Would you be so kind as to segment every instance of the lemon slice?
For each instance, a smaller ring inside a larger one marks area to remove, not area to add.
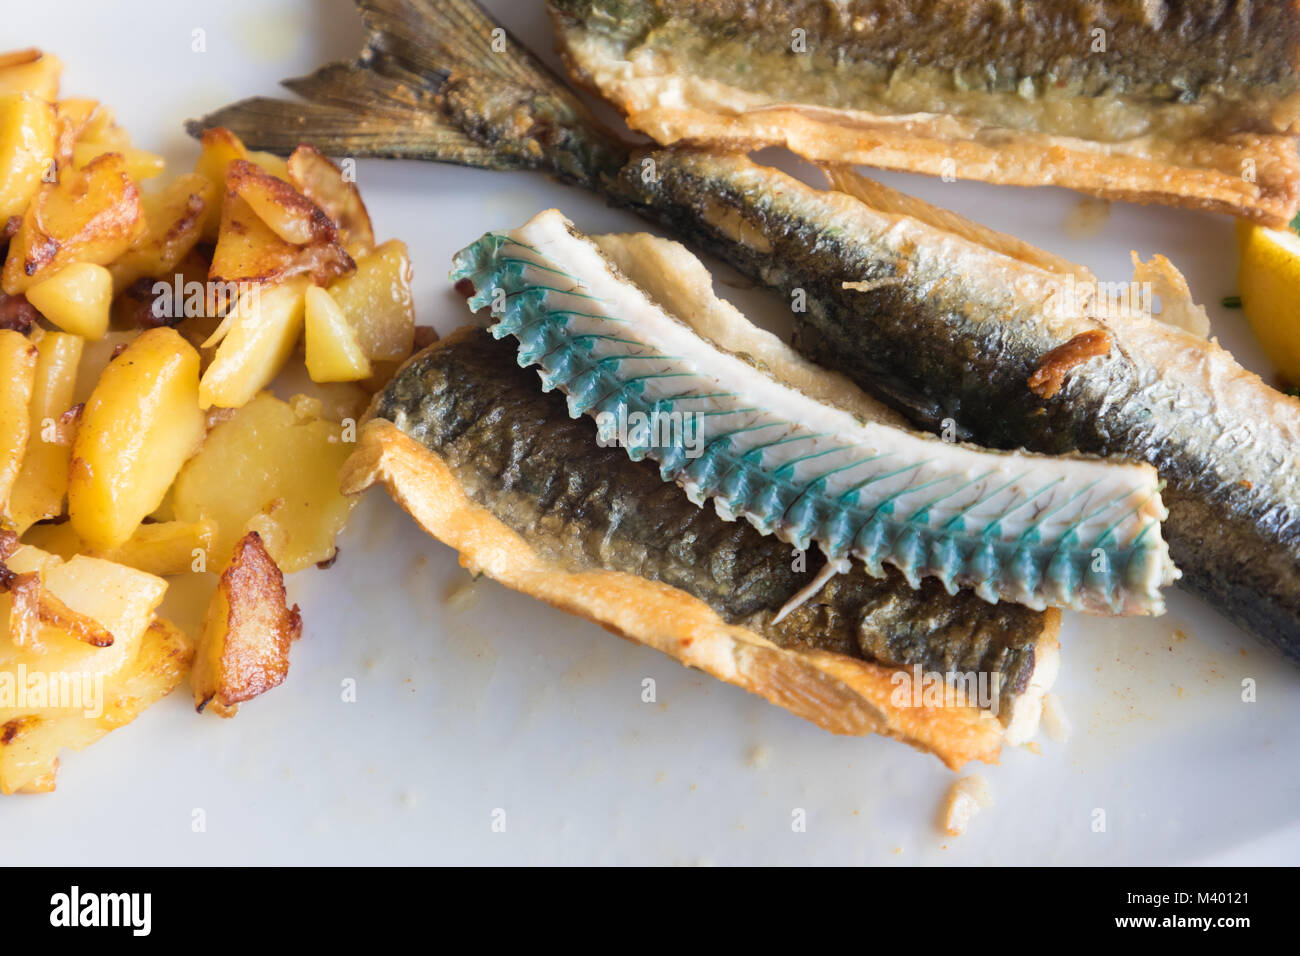
[[[1244,221],[1238,221],[1239,270],[1238,279],[1242,306],[1259,341],[1278,368],[1291,382],[1300,383],[1300,236],[1290,230],[1271,229]]]

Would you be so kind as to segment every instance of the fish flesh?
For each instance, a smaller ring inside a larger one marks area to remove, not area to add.
[[[333,155],[420,158],[497,169],[534,169],[603,193],[779,293],[794,309],[796,347],[807,357],[846,376],[922,428],[991,447],[1057,454],[1076,451],[1150,463],[1166,483],[1164,537],[1187,586],[1245,629],[1300,662],[1300,488],[1295,449],[1300,446],[1300,401],[1274,390],[1194,329],[1182,279],[1160,256],[1142,266],[1166,307],[1159,317],[1119,307],[1087,277],[996,233],[878,185],[872,204],[840,190],[821,190],[741,156],[683,148],[646,148],[620,141],[596,121],[575,93],[473,3],[465,1],[362,0],[359,7],[372,33],[361,58],[289,83],[305,103],[259,98],[239,102],[190,125],[191,131],[224,124],[255,147],[289,152],[307,137]],[[1080,335],[1104,332],[1110,349],[1061,370],[1059,389],[1047,396],[1029,385],[1043,361]],[[505,54],[492,48],[504,36]]]
[[[493,307],[492,335],[517,337],[520,366],[539,365],[544,389],[565,392],[570,415],[595,417],[605,441],[617,441],[635,461],[648,456],[659,462],[662,480],[678,482],[697,505],[711,500],[725,520],[740,518],[805,552],[814,541],[826,556],[828,577],[858,558],[875,578],[890,563],[916,588],[924,577],[936,577],[950,595],[967,586],[987,601],[1009,600],[1040,610],[1050,605],[1104,614],[1162,613],[1161,587],[1177,578],[1158,528],[1164,514],[1154,468],[1097,459],[991,452],[862,418],[807,395],[764,368],[701,337],[633,282],[602,250],[556,210],[548,210],[518,229],[486,235],[456,255],[451,278],[468,293],[471,309]],[[816,578],[793,602],[803,603],[825,582]]]
[[[651,461],[632,461],[619,447],[600,447],[592,420],[569,418],[563,397],[540,391],[535,373],[519,367],[510,345],[472,326],[453,333],[411,359],[377,397],[340,480],[349,494],[381,481],[428,532],[460,551],[463,565],[761,696],[835,733],[890,735],[936,755],[954,769],[971,760],[995,761],[1001,746],[1021,743],[1036,731],[1042,698],[1057,673],[1060,612],[985,602],[968,591],[951,597],[933,580],[916,589],[896,570],[874,579],[859,565],[836,577],[819,598],[777,623],[776,612],[817,573],[817,560],[796,570],[788,546],[743,522],[727,521],[691,502],[677,485],[663,482]],[[947,697],[917,697],[914,674],[949,674]]]
[[[1115,199],[1199,207],[1284,226],[1300,208],[1300,4],[1291,2],[1172,0],[1154,3],[1113,0],[855,0],[831,4],[813,0],[548,0],[563,56],[576,80],[598,91],[626,114],[628,124],[663,144],[708,144],[734,150],[780,145],[816,161],[842,162],[1014,185],[1057,185]]]

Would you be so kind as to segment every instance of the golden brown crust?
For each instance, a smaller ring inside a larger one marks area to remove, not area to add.
[[[288,606],[282,572],[265,548],[257,531],[249,531],[237,542],[232,557],[222,573],[207,612],[190,680],[197,712],[208,709],[222,717],[235,717],[239,704],[252,699],[281,684],[288,675],[290,645],[301,636],[302,621],[298,605]]]
[[[1159,203],[1226,213],[1274,226],[1285,226],[1300,210],[1300,159],[1295,135],[1247,133],[1178,142],[1150,136],[1112,143],[983,125],[965,118],[941,114],[887,115],[786,103],[737,109],[730,87],[688,76],[674,77],[671,95],[657,86],[660,77],[621,72],[621,65],[574,48],[577,34],[556,26],[561,55],[574,81],[613,103],[625,115],[628,125],[664,145],[703,146],[741,152],[781,145],[810,160],[868,166],[1009,185],[1032,186],[1055,185],[1110,199],[1142,203]]]
[[[851,735],[882,734],[935,754],[953,770],[972,760],[996,763],[1004,733],[998,719],[973,707],[896,706],[891,700],[897,689],[893,670],[834,653],[785,651],[750,630],[728,625],[705,603],[676,588],[616,571],[572,572],[540,555],[519,535],[469,498],[445,461],[385,420],[377,419],[363,425],[356,450],[341,472],[342,491],[356,494],[380,481],[426,532],[459,551],[461,565],[558,608],[593,621],[623,638],[651,646],[686,664],[759,695],[832,732]],[[1055,645],[1059,614],[1048,620],[1043,640]]]

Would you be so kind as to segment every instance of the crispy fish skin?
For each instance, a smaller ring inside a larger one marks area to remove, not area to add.
[[[508,163],[594,187],[785,295],[802,288],[807,310],[798,314],[798,348],[934,431],[953,421],[959,437],[997,448],[1115,453],[1155,465],[1167,483],[1165,537],[1188,586],[1246,629],[1300,663],[1300,488],[1294,449],[1300,446],[1300,402],[1270,388],[1216,345],[1157,322],[1107,320],[1072,309],[1053,316],[1043,305],[1062,275],[1028,262],[1023,250],[1003,256],[980,239],[909,216],[880,213],[842,193],[822,192],[743,158],[686,149],[634,151],[591,122],[559,80],[516,43],[505,56],[475,48],[496,24],[467,0],[446,0],[432,8],[405,0],[365,0],[361,4],[373,33],[366,56],[354,64],[330,67],[293,85],[310,104],[258,99],[238,103],[190,126],[225,125],[257,147],[290,151],[305,136],[339,155],[397,155],[476,165]],[[1082,332],[1107,331],[1114,345],[1110,353],[1070,369],[1059,392],[1045,400],[1027,382],[1044,356]],[[408,104],[392,91],[408,88],[419,71],[449,88],[429,103]],[[421,37],[415,51],[396,55],[394,36]],[[866,280],[876,287],[866,293],[841,286]],[[565,114],[574,124],[555,128]],[[357,128],[340,120],[349,111]]]
[[[998,719],[1008,728],[1018,719],[1018,702],[1032,689],[1032,705],[1054,670],[1059,611],[1036,612],[1014,604],[989,605],[967,591],[951,597],[931,582],[915,590],[895,571],[878,580],[856,569],[837,578],[812,602],[774,625],[774,613],[816,573],[818,560],[810,557],[808,569],[793,570],[791,548],[741,522],[729,522],[692,503],[678,487],[662,481],[651,461],[632,462],[619,447],[599,447],[592,421],[570,419],[562,396],[540,392],[534,371],[518,368],[512,348],[471,327],[450,336],[409,362],[373,403],[371,416],[391,423],[438,458],[465,496],[520,539],[557,574],[613,573],[650,582],[704,605],[724,623],[790,654],[870,664],[872,669],[920,667],[923,672],[999,675]]]
[[[781,144],[813,160],[846,162],[1017,185],[1058,185],[1112,198],[1195,206],[1285,225],[1300,205],[1296,140],[1300,120],[1300,5],[1287,3],[1136,3],[1125,0],[1030,0],[1012,5],[992,0],[860,0],[839,4],[745,0],[549,0],[563,54],[575,78],[615,103],[633,126],[663,144],[707,144],[736,150]]]

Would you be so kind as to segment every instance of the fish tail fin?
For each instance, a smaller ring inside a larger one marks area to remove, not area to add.
[[[570,88],[472,0],[356,0],[370,35],[356,60],[329,64],[305,77],[283,81],[302,101],[258,97],[242,100],[185,125],[192,136],[217,125],[227,127],[252,148],[287,154],[305,140],[333,156],[421,159],[494,169],[537,169],[591,187],[626,160],[627,146],[598,122]]]

